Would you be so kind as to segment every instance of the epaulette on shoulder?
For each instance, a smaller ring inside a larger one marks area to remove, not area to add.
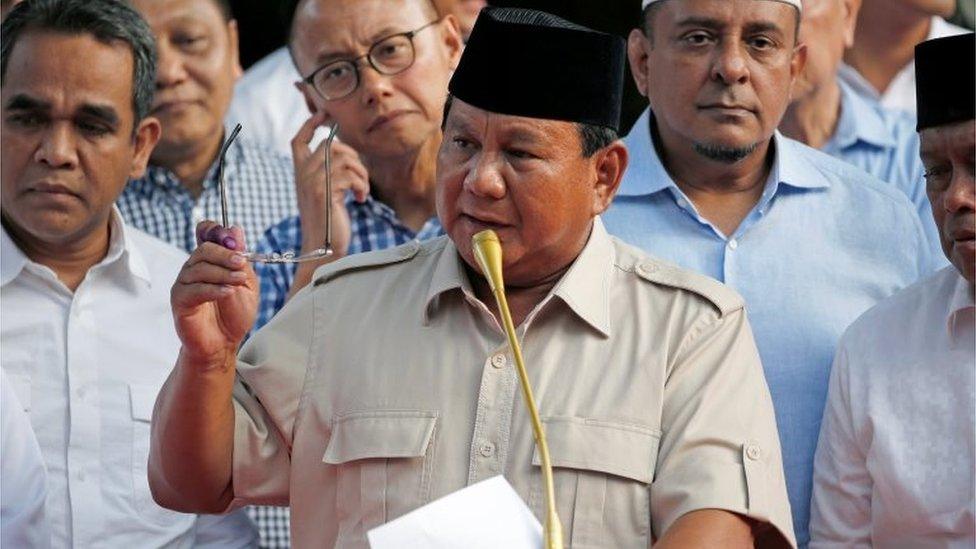
[[[635,273],[644,280],[654,283],[685,290],[695,293],[705,299],[718,309],[720,317],[740,309],[744,306],[744,300],[736,291],[721,282],[695,272],[681,268],[665,262],[652,260],[644,260],[637,263],[634,268]]]
[[[403,262],[412,259],[421,250],[421,245],[415,240],[402,245],[382,250],[357,254],[345,257],[337,261],[318,268],[313,275],[314,286],[318,286],[350,273],[378,268]]]

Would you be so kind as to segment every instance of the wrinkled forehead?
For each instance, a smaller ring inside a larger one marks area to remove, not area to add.
[[[332,60],[358,55],[375,42],[389,35],[410,31],[436,19],[436,14],[428,0],[306,0],[299,5],[295,14],[290,39],[291,50],[300,67],[306,71]]]
[[[492,112],[472,105],[453,97],[445,122],[446,132],[457,131],[481,138],[495,138],[500,140],[509,141],[516,139],[540,144],[559,145],[565,141],[570,144],[577,144],[576,124],[567,121],[543,119]]]

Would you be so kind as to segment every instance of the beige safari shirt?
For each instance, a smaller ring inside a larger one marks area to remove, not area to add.
[[[544,516],[544,490],[527,411],[522,401],[513,359],[500,326],[472,291],[456,248],[447,237],[351,257],[318,270],[314,283],[300,293],[242,349],[235,392],[234,506],[249,504],[292,505],[292,540],[296,547],[367,547],[366,531],[468,485],[502,473],[540,519]],[[558,510],[568,547],[648,548],[678,517],[697,509],[725,509],[771,523],[763,538],[779,545],[795,544],[772,405],[741,298],[720,283],[656,260],[608,235],[597,218],[587,246],[551,293],[517,329],[552,454]]]

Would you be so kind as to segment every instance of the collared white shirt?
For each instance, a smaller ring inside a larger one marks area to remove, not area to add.
[[[41,454],[28,418],[10,383],[0,368],[0,438],[2,442],[0,449],[0,520],[0,547],[15,547],[45,548],[50,546],[50,534],[45,512],[45,501],[47,493],[47,481]]]
[[[839,69],[839,77],[853,87],[859,94],[879,102],[886,108],[910,112],[913,116],[917,113],[914,60],[912,60],[896,74],[884,92],[879,94],[875,88],[854,68],[846,64],[842,63]],[[937,38],[962,34],[972,32],[967,29],[950,23],[938,16],[933,16],[926,41]]]
[[[132,549],[146,547],[245,547],[255,545],[256,537],[252,524],[242,515],[205,517],[168,511],[155,504],[148,488],[147,471],[151,411],[159,388],[174,365],[180,347],[170,311],[169,291],[187,254],[122,223],[117,210],[112,213],[110,245],[106,257],[91,269],[73,294],[50,269],[27,258],[4,230],[0,236],[0,338],[0,364],[29,416],[47,468],[49,488],[46,509],[51,531],[51,544],[56,547],[106,547]]]
[[[816,457],[811,521],[812,547],[909,547],[972,548],[976,542],[976,511],[974,507],[974,467],[976,440],[976,350],[973,287],[949,266],[929,278],[902,291],[867,312],[847,330],[838,350],[830,380],[829,395]]]

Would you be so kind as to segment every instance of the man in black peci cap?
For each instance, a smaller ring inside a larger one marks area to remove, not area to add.
[[[864,314],[843,335],[834,364],[815,463],[811,521],[811,547],[925,547],[970,548],[976,544],[976,507],[973,496],[976,437],[976,323],[974,299],[974,253],[976,246],[976,186],[974,171],[976,151],[976,70],[976,40],[973,33],[926,41],[915,48],[918,125],[928,194],[944,251],[952,265],[888,298]]]
[[[155,410],[150,479],[158,502],[171,508],[219,511],[250,503],[290,504],[295,546],[363,547],[370,529],[473,483],[502,474],[537,516],[543,516],[545,497],[530,426],[493,296],[473,257],[471,235],[492,228],[501,240],[506,290],[547,435],[555,472],[555,497],[567,547],[747,547],[755,542],[792,546],[792,528],[771,401],[740,296],[719,283],[653,259],[607,235],[598,217],[611,201],[627,163],[627,151],[617,137],[624,56],[623,41],[536,11],[489,8],[481,13],[452,80],[437,168],[437,209],[448,236],[346,258],[326,266],[237,355],[236,348],[253,321],[257,296],[253,272],[237,251],[204,241],[193,255],[173,289],[173,309],[184,350]]]

